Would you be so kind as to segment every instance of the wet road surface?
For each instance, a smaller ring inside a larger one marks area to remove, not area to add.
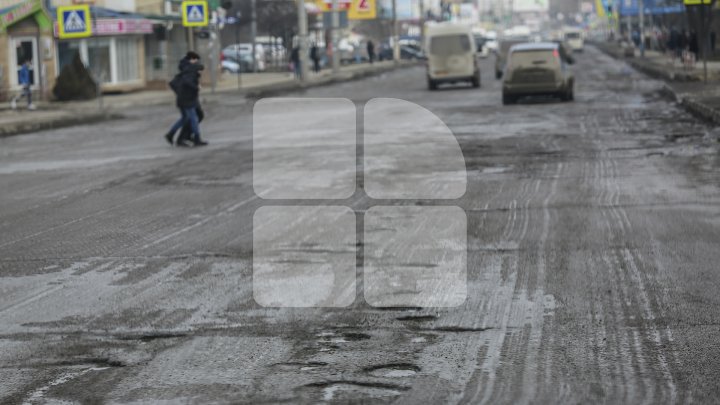
[[[466,161],[467,193],[452,202],[467,214],[467,299],[456,308],[372,307],[364,300],[359,276],[354,300],[348,308],[263,308],[252,299],[252,217],[263,204],[252,188],[252,101],[228,97],[226,103],[207,105],[208,119],[202,126],[212,145],[200,150],[170,149],[160,137],[175,117],[171,108],[152,107],[129,110],[127,120],[0,139],[0,403],[44,403],[60,401],[135,403],[279,402],[496,403],[709,403],[720,399],[720,249],[720,161],[714,132],[658,95],[662,85],[589,48],[575,66],[576,100],[573,104],[538,99],[503,108],[498,83],[492,79],[492,59],[484,62],[483,87],[426,91],[422,67],[403,70],[365,80],[313,89],[297,97],[347,97],[360,106],[373,97],[396,97],[422,105],[442,119],[456,136]],[[368,197],[357,191],[346,203],[360,214],[372,205]]]

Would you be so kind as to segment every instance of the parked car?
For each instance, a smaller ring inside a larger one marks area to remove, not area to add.
[[[514,104],[521,96],[548,95],[560,97],[564,101],[570,101],[574,99],[574,77],[570,69],[566,67],[567,62],[561,57],[559,44],[551,42],[543,43],[527,43],[514,45],[509,50],[506,69],[504,75],[502,87],[502,98],[503,104]]]
[[[252,66],[252,57],[248,54],[240,54],[239,59],[235,56],[225,56],[223,53],[222,57],[222,71],[229,73],[247,73],[253,71]]]
[[[415,47],[404,45],[400,45],[400,58],[404,60],[426,60],[426,55],[422,51],[415,48]],[[378,60],[382,61],[387,60],[393,60],[393,51],[392,47],[388,44],[382,44],[379,51],[377,55]]]
[[[248,55],[252,60],[252,44],[246,43],[236,44],[230,45],[223,49],[222,53],[223,57],[228,58],[233,58],[237,59],[241,55]],[[264,71],[266,64],[265,56],[265,52],[264,48],[262,44],[256,44],[255,53],[257,64],[257,71]]]
[[[474,87],[480,87],[480,71],[477,59],[477,52],[473,35],[469,26],[452,23],[442,23],[427,27],[426,34],[427,70],[427,81],[429,90],[435,90],[442,83],[468,82]]]

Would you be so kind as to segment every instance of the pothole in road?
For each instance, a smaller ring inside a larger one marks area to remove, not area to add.
[[[298,369],[301,371],[308,371],[317,369],[329,365],[325,362],[317,362],[311,361],[309,362],[289,362],[277,363],[273,365],[284,370],[293,371]]]
[[[357,332],[345,332],[339,334],[335,332],[322,332],[315,335],[320,338],[320,342],[324,344],[328,344],[349,343],[349,342],[367,340],[371,339],[371,335],[365,333]]]
[[[493,329],[492,327],[471,327],[449,326],[443,326],[439,327],[422,329],[427,331],[448,332],[484,332]]]
[[[432,321],[437,319],[438,317],[434,315],[407,315],[409,316],[405,316],[397,317],[396,320],[406,322],[427,322]]]
[[[156,333],[148,333],[135,335],[131,334],[125,334],[116,336],[118,340],[138,340],[144,342],[150,342],[155,340],[166,339],[185,338],[190,334],[181,332],[176,333],[170,332],[158,332]]]
[[[322,393],[322,399],[325,401],[345,401],[360,402],[364,399],[372,399],[376,400],[389,399],[400,395],[402,391],[408,390],[408,387],[392,384],[379,383],[359,381],[341,381],[332,381],[312,383],[304,386],[310,388],[320,388]]]
[[[390,364],[384,364],[365,368],[364,371],[376,377],[397,378],[409,377],[413,376],[419,372],[422,368],[410,363],[392,363]]]
[[[397,306],[399,307],[376,307],[373,309],[380,311],[419,311],[423,309],[422,307],[403,307]]]

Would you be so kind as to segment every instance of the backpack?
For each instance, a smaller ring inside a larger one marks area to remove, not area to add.
[[[169,86],[173,91],[176,95],[179,95],[182,88],[182,73],[179,73],[175,75],[175,76],[168,84]]]

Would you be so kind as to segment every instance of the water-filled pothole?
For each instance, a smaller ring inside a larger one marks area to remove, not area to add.
[[[409,389],[400,385],[358,381],[328,381],[308,384],[306,387],[314,388],[316,387],[321,388],[323,401],[351,401],[356,402],[363,399],[378,399],[395,397],[400,395],[402,391]]]
[[[413,376],[419,372],[422,369],[416,365],[409,363],[391,363],[389,364],[385,364],[368,367],[364,369],[364,371],[376,377],[397,378],[408,377]]]

